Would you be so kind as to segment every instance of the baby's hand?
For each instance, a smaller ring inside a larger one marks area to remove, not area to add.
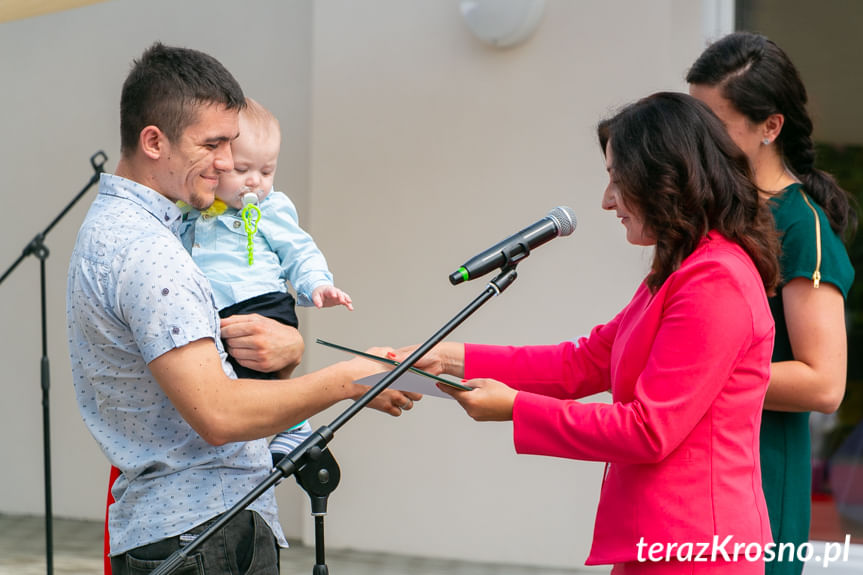
[[[340,289],[333,286],[324,285],[315,289],[312,294],[312,301],[317,308],[330,307],[339,305],[343,305],[353,312],[353,307],[351,297],[346,293]]]

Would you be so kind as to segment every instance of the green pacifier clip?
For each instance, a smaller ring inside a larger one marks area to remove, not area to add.
[[[247,236],[248,261],[250,266],[253,264],[253,238],[257,231],[258,224],[261,218],[261,211],[257,205],[258,197],[254,192],[249,192],[244,194],[242,200],[244,205],[240,213],[240,215],[244,223],[245,229]]]

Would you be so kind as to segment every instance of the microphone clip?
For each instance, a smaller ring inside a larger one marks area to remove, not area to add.
[[[516,262],[502,267],[499,275],[489,282],[488,287],[494,292],[494,296],[499,295],[514,282],[517,277]]]
[[[516,265],[523,259],[530,255],[530,249],[526,242],[522,241],[508,245],[501,252],[505,259],[504,263],[500,268],[500,274],[489,282],[488,286],[494,291],[494,295],[497,296],[513,283],[517,277]]]
[[[513,267],[519,262],[530,255],[530,247],[526,241],[521,241],[507,245],[501,252],[505,259],[504,263],[500,268],[501,270],[505,270],[510,267]]]

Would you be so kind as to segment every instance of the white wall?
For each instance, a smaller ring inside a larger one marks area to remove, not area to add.
[[[292,194],[302,214],[307,210],[308,169],[311,2],[305,1],[255,0],[239,22],[237,4],[229,2],[150,0],[116,0],[48,16],[0,24],[0,130],[0,195],[10,207],[0,235],[0,264],[5,272],[31,238],[43,230],[94,174],[88,160],[95,151],[104,150],[109,159],[106,168],[111,172],[119,159],[119,92],[132,60],[154,41],[199,48],[216,56],[233,72],[247,93],[271,108],[282,122],[284,144],[277,184]],[[0,365],[4,366],[0,418],[0,513],[43,513],[42,418],[39,366],[41,351],[38,260],[27,257],[0,287]],[[51,422],[54,510],[57,516],[98,518],[103,514],[108,466],[80,419],[73,394],[65,333],[65,279],[69,256],[78,228],[95,193],[94,186],[48,235],[48,350],[51,363]],[[292,533],[299,534],[302,499],[284,487],[286,523]]]
[[[580,220],[574,236],[539,249],[519,267],[520,279],[455,332],[453,338],[494,343],[551,343],[583,334],[625,304],[647,267],[647,253],[627,245],[617,220],[598,206],[607,175],[593,130],[598,120],[620,105],[658,89],[684,89],[684,70],[702,48],[700,4],[682,0],[549,0],[538,31],[526,44],[507,50],[488,49],[469,34],[454,0],[319,0],[232,2],[217,1],[115,0],[62,14],[0,24],[0,127],[0,190],[9,207],[0,245],[0,266],[15,259],[24,243],[41,230],[90,177],[89,155],[104,148],[112,170],[118,157],[118,95],[130,61],[155,39],[210,51],[233,71],[247,92],[271,108],[282,120],[284,140],[277,185],[296,199],[302,222],[319,241],[340,286],[353,294],[357,309],[302,312],[307,351],[305,370],[343,358],[312,343],[316,336],[355,346],[408,344],[425,339],[481,291],[483,283],[450,287],[446,276],[470,256],[562,205],[571,205]],[[342,484],[331,497],[327,546],[541,565],[579,566],[587,556],[602,464],[513,455],[510,424],[476,424],[447,400],[428,398],[399,420],[374,412],[363,412],[339,431],[331,447],[342,467]],[[4,380],[0,416],[0,513],[42,513],[41,418],[39,380],[38,265],[28,258],[1,288]],[[49,300],[55,514],[99,519],[103,514],[107,466],[77,415],[69,373],[64,323],[65,274],[70,248],[93,192],[49,235]],[[305,499],[290,481],[278,488],[286,531],[313,541]],[[315,426],[330,422],[346,405],[314,417]]]
[[[311,225],[341,285],[355,297],[356,312],[317,312],[308,335],[360,346],[376,344],[401,345],[425,339],[481,291],[482,283],[450,287],[446,277],[469,256],[544,215],[553,205],[571,205],[580,220],[575,235],[538,250],[519,267],[520,278],[509,290],[476,313],[453,337],[495,343],[551,343],[583,334],[624,305],[646,267],[642,252],[627,246],[613,215],[602,212],[599,205],[607,175],[594,131],[597,120],[615,106],[658,89],[681,89],[685,67],[700,49],[699,14],[690,4],[669,2],[550,2],[537,34],[525,44],[505,52],[485,47],[469,34],[452,2],[377,2],[378,11],[349,1],[319,3],[315,13]],[[539,564],[580,565],[587,554],[603,465],[514,455],[509,424],[475,424],[451,403],[430,397],[410,415],[396,421],[374,413],[363,414],[338,435],[333,448],[343,466],[345,482],[334,495],[327,536],[333,545]],[[307,362],[317,367],[340,356],[311,346]]]

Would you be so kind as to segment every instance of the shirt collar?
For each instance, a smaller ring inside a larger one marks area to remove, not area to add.
[[[201,216],[202,212],[194,208],[188,207],[182,212],[184,212],[183,216],[185,220],[193,220]],[[223,215],[236,216],[242,211],[226,205],[224,212],[217,214],[219,216]],[[272,185],[269,192],[262,202],[259,203],[259,206],[270,200],[275,189]]]
[[[100,179],[100,193],[119,197],[138,204],[178,236],[182,216],[182,212],[175,203],[156,191],[135,181],[111,174],[103,173]]]

